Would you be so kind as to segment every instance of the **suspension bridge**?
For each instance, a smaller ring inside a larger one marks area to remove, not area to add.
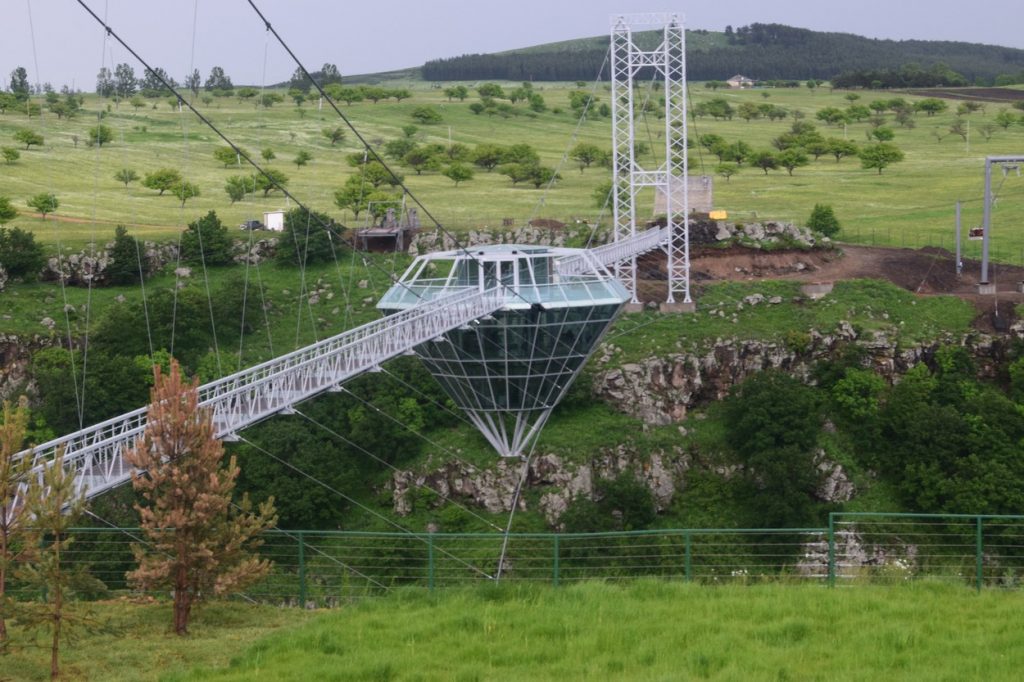
[[[613,16],[611,37],[613,166],[612,206],[615,224],[612,242],[592,249],[553,248],[530,245],[467,247],[418,257],[377,304],[384,317],[199,387],[200,405],[211,413],[217,437],[227,441],[243,439],[239,432],[271,416],[293,411],[298,403],[341,388],[347,381],[400,355],[416,354],[501,457],[525,457],[548,418],[613,321],[628,304],[636,305],[637,256],[660,249],[667,255],[668,309],[691,305],[689,283],[686,111],[684,30],[677,14]],[[19,455],[33,459],[33,475],[38,476],[60,451],[83,497],[92,498],[131,480],[131,468],[122,456],[146,430],[147,408],[143,407],[41,444]],[[641,69],[654,69],[664,85],[664,164],[654,169],[641,168],[634,154],[634,81]],[[653,187],[666,198],[666,225],[638,230],[637,194],[644,187]],[[663,42],[653,50],[641,50],[632,39],[633,28],[656,26],[663,30]],[[185,98],[177,97],[257,171],[278,184]],[[152,73],[153,69],[81,0],[80,5]],[[277,34],[261,12],[250,2],[271,33]],[[306,71],[282,39],[281,44]],[[278,185],[298,206],[303,204]]]

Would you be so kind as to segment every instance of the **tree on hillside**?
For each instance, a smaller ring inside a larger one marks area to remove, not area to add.
[[[725,178],[728,183],[731,177],[739,172],[739,168],[738,164],[731,162],[725,162],[718,165],[715,170],[717,174]]]
[[[297,168],[304,166],[313,159],[312,154],[306,150],[300,150],[292,162],[296,164]]]
[[[413,147],[402,159],[403,164],[411,168],[419,175],[425,170],[435,170],[440,167],[441,161],[438,155],[433,152],[429,147]]]
[[[1005,130],[1018,121],[1018,117],[1012,112],[1007,109],[1001,109],[996,115],[994,119],[996,124],[1003,128]]]
[[[764,151],[755,152],[751,158],[751,165],[761,168],[767,176],[769,170],[778,169],[778,159],[775,153],[769,150],[762,150]]]
[[[12,229],[0,228],[0,262],[11,277],[20,278],[26,280],[34,279],[46,263],[46,256],[42,245],[36,241],[34,233],[14,226]],[[4,197],[0,197],[0,209],[2,209]]]
[[[339,142],[344,140],[346,135],[345,131],[340,127],[336,127],[332,128],[324,128],[322,131],[323,136],[330,141],[331,146],[335,145]]]
[[[33,543],[28,541],[28,513],[24,504],[14,506],[14,500],[20,486],[25,481],[32,464],[32,457],[17,459],[13,456],[22,450],[28,426],[29,414],[27,398],[22,396],[17,407],[12,408],[9,402],[3,402],[3,419],[0,425],[0,656],[7,653],[8,639],[6,620],[13,612],[13,603],[6,593],[7,582],[17,564],[34,548]]]
[[[124,184],[127,190],[130,183],[136,181],[140,178],[134,169],[123,168],[114,173],[114,179]]]
[[[181,174],[176,170],[168,168],[163,168],[152,172],[145,174],[142,183],[144,187],[158,191],[161,196],[168,190],[172,189],[176,184],[182,181]]]
[[[261,152],[261,157],[268,163],[277,157],[273,149],[269,147],[265,147]]]
[[[185,78],[183,82],[184,87],[191,91],[195,95],[197,96],[202,83],[202,79],[198,69],[194,69],[191,74],[188,74]]]
[[[857,155],[859,149],[856,144],[847,140],[839,138],[829,138],[827,141],[829,147],[829,151],[835,158],[837,163],[845,156]]]
[[[200,196],[201,193],[199,187],[193,183],[182,179],[181,181],[172,186],[171,190],[175,197],[179,199],[183,208],[187,200]]]
[[[0,151],[6,164],[10,165],[17,161],[20,157],[20,153],[18,150],[11,147],[3,147]]]
[[[230,78],[225,73],[223,68],[219,66],[215,66],[211,68],[210,74],[204,83],[204,88],[209,91],[232,89],[233,86]]]
[[[441,173],[450,179],[455,183],[456,187],[463,181],[471,180],[473,177],[473,170],[467,165],[460,162],[453,162]]]
[[[309,211],[303,208],[295,208],[284,215],[284,228],[274,258],[279,265],[304,267],[311,264],[329,262],[333,260],[336,254],[335,242],[339,239],[342,229],[326,214]]]
[[[798,148],[792,148],[784,151],[778,156],[778,162],[788,173],[791,177],[795,168],[808,165],[809,162],[806,154]]]
[[[108,281],[114,285],[127,285],[139,283],[142,278],[142,267],[140,263],[140,249],[136,239],[128,234],[127,228],[119,224],[115,229],[115,234],[113,246],[109,252],[110,261],[105,271]]]
[[[434,107],[428,106],[420,106],[415,108],[411,114],[411,117],[418,122],[422,124],[432,124],[439,123],[443,120],[441,114]]]
[[[17,217],[18,213],[17,209],[12,204],[9,198],[4,196],[0,196],[0,226],[5,225]],[[0,263],[4,263],[2,259],[0,259]]]
[[[948,107],[947,103],[940,99],[936,98],[926,98],[916,102],[914,105],[915,110],[925,112],[927,116],[931,117],[946,110]]]
[[[289,180],[288,176],[280,170],[274,169],[265,169],[262,173],[258,173],[253,176],[255,189],[262,191],[265,198],[272,190],[285,188]]]
[[[180,253],[183,261],[193,264],[199,264],[204,263],[208,266],[228,265],[233,262],[232,251],[232,240],[227,229],[220,221],[215,211],[211,210],[203,217],[189,224],[186,230],[182,232],[180,240]]]
[[[42,215],[44,221],[47,214],[55,212],[59,206],[59,201],[54,194],[43,192],[35,195],[27,200],[27,205]]]
[[[137,92],[138,82],[135,75],[134,69],[128,63],[121,63],[116,66],[114,72],[114,90],[119,100],[128,99]]]
[[[600,161],[604,152],[596,145],[589,143],[579,143],[573,147],[570,153],[570,157],[578,163],[581,173],[592,164]]]
[[[223,164],[225,168],[229,167],[233,165],[238,166],[240,158],[238,153],[232,146],[221,146],[214,150],[213,155],[216,160]]]
[[[458,85],[453,87],[445,88],[443,91],[449,102],[454,98],[463,101],[468,95],[468,89],[463,85]]]
[[[88,131],[87,143],[90,147],[95,145],[100,147],[104,144],[113,141],[113,132],[110,127],[101,124],[90,128]]]
[[[31,92],[31,88],[29,83],[26,69],[20,66],[12,70],[10,76],[10,81],[9,90],[20,100],[24,100],[28,98]]]
[[[255,183],[251,177],[239,176],[233,176],[228,178],[225,184],[225,191],[229,197],[231,204],[241,201],[247,193],[255,191]]]
[[[30,542],[34,545],[34,551],[18,571],[19,578],[29,587],[45,595],[43,602],[35,602],[20,610],[19,621],[29,627],[46,628],[50,633],[50,678],[57,679],[60,675],[59,657],[62,639],[67,637],[69,629],[81,626],[95,626],[94,621],[76,611],[68,611],[65,602],[73,597],[76,590],[97,589],[98,581],[88,575],[85,564],[68,561],[66,555],[74,540],[70,530],[80,524],[84,508],[84,498],[77,488],[75,471],[64,466],[63,445],[57,452],[52,463],[45,467],[41,480],[33,477],[25,498],[28,518],[32,518]]]
[[[224,467],[224,446],[215,438],[211,410],[198,407],[198,381],[187,383],[174,360],[166,377],[157,366],[145,433],[124,456],[133,467],[132,482],[142,501],[136,505],[148,543],[131,547],[140,567],[128,574],[129,582],[143,589],[173,589],[174,632],[179,635],[187,634],[192,605],[203,598],[234,593],[262,578],[270,569],[270,563],[253,552],[261,543],[260,534],[276,522],[272,497],[254,511],[247,495],[233,508],[232,497],[239,471],[233,455]]]
[[[884,142],[863,147],[858,154],[864,169],[878,169],[878,174],[882,174],[883,169],[894,163],[901,162],[904,158],[904,154],[897,146]]]
[[[325,87],[331,84],[340,84],[342,81],[342,77],[336,65],[332,63],[324,63],[320,69],[318,81],[321,87]]]
[[[25,149],[28,150],[32,145],[40,146],[44,144],[44,137],[40,134],[26,128],[22,128],[15,131],[13,135],[13,139],[18,142],[25,145]]]

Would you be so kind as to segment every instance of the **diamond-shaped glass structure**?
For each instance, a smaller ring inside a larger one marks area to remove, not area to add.
[[[506,303],[496,312],[417,347],[415,351],[449,395],[503,457],[521,456],[534,442],[547,419],[629,297],[626,288],[586,250],[514,245],[496,245],[456,251],[437,252],[418,257],[377,306],[387,314],[407,309],[429,300],[461,291],[498,289]]]

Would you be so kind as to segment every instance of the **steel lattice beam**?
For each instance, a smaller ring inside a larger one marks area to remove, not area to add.
[[[675,303],[678,296],[686,303],[691,302],[688,222],[689,206],[688,187],[687,112],[685,45],[685,31],[678,15],[673,14],[613,15],[610,48],[613,151],[613,237],[615,241],[631,239],[636,235],[636,201],[638,193],[643,187],[652,187],[665,194],[667,227],[662,245],[666,251],[668,260],[668,303]],[[635,126],[634,81],[641,68],[654,68],[663,81],[665,162],[657,169],[645,169],[638,164],[635,155]],[[652,51],[641,50],[633,40],[632,27],[663,25],[662,43]],[[636,302],[636,257],[620,262],[615,271]]]

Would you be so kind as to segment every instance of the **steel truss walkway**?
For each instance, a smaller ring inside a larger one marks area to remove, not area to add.
[[[423,303],[199,387],[199,405],[212,411],[216,436],[229,441],[238,432],[274,414],[284,412],[297,403],[333,389],[348,380],[445,333],[520,301],[515,293],[503,286],[484,291],[466,290]],[[132,471],[122,455],[144,433],[148,409],[144,407],[42,444],[19,455],[34,457],[33,475],[38,476],[63,446],[65,467],[76,472],[76,486],[87,497],[95,496],[129,481]],[[630,238],[592,249],[587,256],[570,257],[556,264],[559,272],[572,275],[584,269],[588,260],[607,266],[666,245],[667,229],[653,228]]]

